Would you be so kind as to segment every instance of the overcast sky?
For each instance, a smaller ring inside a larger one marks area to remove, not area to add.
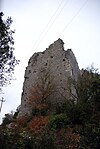
[[[71,48],[76,56],[80,69],[88,66],[92,63],[94,63],[94,66],[100,70],[100,14],[100,0],[1,0],[0,8],[4,15],[4,19],[11,15],[13,21],[12,28],[16,30],[14,37],[15,43],[15,54],[17,58],[22,62],[16,67],[15,74],[16,80],[12,81],[10,85],[3,89],[4,95],[1,94],[0,97],[4,97],[6,101],[3,105],[1,115],[1,120],[5,113],[9,113],[11,110],[15,110],[21,102],[21,96],[24,77],[25,68],[31,55],[37,52],[45,50],[49,45],[59,38],[63,40],[65,44],[65,50]]]

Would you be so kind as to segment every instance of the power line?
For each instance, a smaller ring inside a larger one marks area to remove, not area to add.
[[[60,14],[64,7],[65,7],[65,5],[68,3],[69,0],[67,0],[67,2],[66,3],[64,3],[64,5],[62,5],[63,4],[63,0],[61,0],[61,2],[59,3],[59,5],[58,5],[57,9],[55,11],[51,17],[48,22],[44,29],[42,31],[37,39],[35,42],[33,47],[35,47],[36,44],[36,48],[38,47],[39,44],[43,40],[43,38],[45,35],[48,32],[49,29],[52,25]],[[23,65],[23,62],[21,67],[19,71],[21,71],[21,69]],[[16,88],[22,83],[19,83]],[[23,59],[27,58],[29,55]],[[50,23],[52,22],[52,24],[50,25]],[[61,8],[61,11],[60,8]],[[59,10],[60,10],[60,13]],[[53,18],[54,18],[54,21]],[[53,23],[52,20],[53,20]],[[59,12],[59,13],[58,12]],[[55,17],[55,18],[54,18]],[[45,30],[46,30],[46,31]],[[42,36],[43,36],[43,37]],[[32,48],[33,49],[33,48]],[[31,51],[30,51],[31,52]]]
[[[51,18],[46,27],[49,27],[46,29],[45,27],[44,30],[43,30],[41,35],[42,37],[40,38],[40,40],[39,39],[37,45],[36,45],[36,49],[47,33],[49,31],[53,24],[54,24],[55,21],[56,21],[56,19],[57,19],[66,5],[66,4],[68,4],[69,0],[67,0],[61,8],[61,9],[60,9],[60,4],[57,10],[55,12]],[[53,22],[50,24],[51,21]],[[61,1],[61,4],[62,4],[62,1]],[[60,11],[58,11],[60,9]],[[58,14],[57,13],[58,12]],[[57,15],[56,14],[57,14]],[[54,19],[53,19],[54,18]],[[53,20],[53,21],[52,20]],[[50,25],[49,24],[50,24]]]
[[[33,46],[34,48],[36,44],[36,46],[37,48],[40,42],[40,40],[44,39],[43,38],[42,36],[43,36],[46,31],[45,31],[47,27],[48,30],[49,25],[51,22],[53,18],[58,12],[63,3],[63,0],[59,3],[59,4],[56,10],[53,14],[44,28],[37,39],[36,40]],[[28,57],[29,55],[28,56],[24,58],[24,59]],[[30,53],[32,51],[31,49]],[[38,42],[38,43],[37,44],[37,42]],[[32,47],[32,49],[33,49],[33,48]]]
[[[40,42],[43,40],[43,37],[46,35],[46,33],[47,33],[50,27],[51,27],[57,18],[60,14],[62,11],[64,9],[65,5],[68,3],[69,0],[66,3],[64,3],[63,7],[61,7],[63,0],[61,2],[57,8],[54,14],[52,16],[47,24],[41,33],[41,32],[39,37],[40,40],[36,40],[36,42],[35,42],[34,47],[37,42],[38,41],[38,43],[36,47],[38,47],[38,44],[40,44]],[[60,36],[72,22],[77,16],[80,12],[82,10],[88,1],[88,0],[86,0],[75,14],[67,24],[59,35]],[[49,25],[55,15],[55,17],[51,25],[49,26]],[[19,83],[16,88],[22,83]],[[59,11],[58,15],[57,13],[59,9],[61,10]],[[45,28],[47,28],[47,31],[45,31],[46,30]],[[44,34],[44,31],[45,31],[45,34]],[[60,7],[62,8],[60,9]],[[49,26],[49,28],[47,28]],[[41,37],[42,37],[42,40]],[[57,14],[57,15],[56,15]],[[42,37],[43,36],[43,37]]]
[[[43,38],[48,31],[51,27],[59,15],[59,16],[63,9],[66,5],[68,3],[69,0],[66,1],[64,4],[63,4],[63,0],[59,4],[55,12],[53,14],[49,20],[49,21],[43,30],[42,30],[42,32],[40,33],[39,38],[37,38],[37,40],[35,42],[33,47],[35,47],[35,44],[37,48],[40,43],[43,40]],[[59,12],[59,10],[61,11]],[[54,21],[52,22],[52,20]],[[52,24],[50,24],[52,22]],[[38,44],[36,45],[36,43]],[[24,58],[25,59],[26,57]],[[60,9],[60,8],[62,8]],[[32,52],[30,51],[30,52]],[[63,4],[63,5],[62,4]],[[61,6],[62,6],[62,7]],[[54,19],[53,19],[54,18]],[[42,36],[43,36],[43,37]],[[40,40],[39,39],[40,39]],[[38,42],[38,43],[37,42]],[[32,48],[33,49],[33,48]],[[28,57],[28,56],[27,56]]]
[[[75,18],[78,16],[80,12],[85,6],[88,1],[89,0],[86,0],[79,9],[71,19],[64,28],[60,33],[58,37],[65,31]]]
[[[44,28],[35,42],[34,46],[32,47],[34,47],[37,42],[38,42],[39,38],[41,38],[42,34],[44,34],[44,33],[46,29],[46,27],[47,29],[49,25],[55,15],[56,15],[60,8],[63,2],[63,0],[62,0],[58,6],[56,10],[53,14]]]

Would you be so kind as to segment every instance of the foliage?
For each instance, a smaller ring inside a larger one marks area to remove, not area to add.
[[[22,117],[18,117],[16,120],[17,127],[20,129],[20,128],[28,126],[27,125],[27,123],[29,118],[26,116],[20,116]]]
[[[11,17],[8,17],[6,21],[2,19],[3,15],[2,11],[0,14],[0,85],[1,87],[9,83],[12,78],[12,74],[14,71],[15,65],[16,65],[20,62],[17,60],[16,59],[14,55],[14,46],[13,48],[14,43],[13,34],[16,32],[10,29],[12,22],[12,21]]]
[[[55,86],[55,85],[53,81],[53,76],[51,75],[49,70],[47,69],[41,69],[39,74],[38,74],[36,83],[34,85],[31,89],[30,91],[30,95],[27,102],[28,104],[32,109],[33,116],[34,115],[47,115],[49,111],[49,108],[51,108],[50,101],[49,102],[48,97],[49,97],[53,94]]]
[[[80,146],[80,141],[81,137],[80,134],[73,132],[73,128],[69,128],[65,129],[61,129],[61,130],[57,132],[56,141],[57,148],[70,149],[78,149]]]
[[[70,79],[72,80],[70,80],[74,87],[75,87],[77,95],[76,98],[74,95],[74,100],[69,100],[64,103],[62,107],[62,111],[64,110],[69,117],[71,118],[72,122],[80,124],[84,124],[88,122],[96,120],[94,121],[99,124],[100,124],[100,123],[99,119],[98,121],[95,119],[98,119],[100,115],[100,75],[97,71],[97,70],[92,67],[93,68],[83,70],[81,71],[81,75],[78,79],[77,81]]]
[[[67,127],[67,126],[70,122],[68,116],[67,118],[66,114],[62,113],[63,114],[52,115],[50,119],[49,125],[50,129],[60,129],[66,127]]]
[[[80,145],[80,141],[81,137],[79,133],[77,133],[73,132],[73,128],[68,128],[66,132],[66,139],[65,137],[66,141],[66,149],[70,149],[68,148],[75,149],[79,149],[81,144]]]
[[[48,105],[44,104],[41,103],[41,104],[36,105],[32,110],[32,115],[35,116],[33,115],[37,116],[35,115],[39,116],[37,115],[46,116],[47,115],[49,110],[48,109]]]
[[[7,126],[3,125],[0,129],[0,144],[2,148],[9,149],[52,149],[99,149],[100,147],[100,74],[95,71],[90,69],[91,70],[82,70],[82,74],[80,78],[75,82],[72,80],[77,92],[77,98],[75,97],[74,96],[75,100],[67,100],[58,107],[55,108],[55,112],[51,114],[51,113],[47,114],[49,109],[49,107],[44,100],[39,100],[41,101],[40,103],[37,99],[39,98],[34,98],[34,100],[38,101],[36,105],[36,109],[34,109],[33,114],[31,118],[23,117],[18,118]]]
[[[9,113],[4,115],[6,116],[3,118],[3,120],[2,125],[6,125],[11,123],[13,120],[13,113]]]
[[[99,149],[100,145],[100,127],[93,126],[95,125],[93,124],[87,124],[84,128],[82,132],[83,137],[84,135],[82,142],[83,140],[83,144],[88,147],[90,148]]]
[[[44,129],[45,128],[47,124],[49,119],[48,116],[41,116],[37,117],[33,117],[33,119],[29,122],[28,127],[28,129],[34,133],[35,134],[37,134],[41,132],[43,128]]]

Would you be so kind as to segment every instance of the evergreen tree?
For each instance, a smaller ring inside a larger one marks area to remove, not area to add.
[[[14,43],[13,34],[16,32],[10,29],[12,22],[12,21],[11,17],[8,17],[7,20],[3,20],[2,18],[3,16],[3,12],[1,12],[0,15],[0,88],[9,83],[12,78],[12,75],[14,71],[15,65],[19,63],[19,62],[14,55],[14,46],[13,48]]]

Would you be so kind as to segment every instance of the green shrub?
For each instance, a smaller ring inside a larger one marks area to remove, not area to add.
[[[95,125],[93,124],[86,124],[88,125],[84,126],[83,130],[81,130],[81,136],[83,136],[82,139],[82,143],[89,148],[94,149],[99,149],[100,147],[100,127],[95,127]]]
[[[64,127],[68,127],[66,126],[70,123],[69,119],[66,114],[62,113],[63,114],[59,114],[51,116],[49,124],[49,127],[53,129],[60,129]]]

